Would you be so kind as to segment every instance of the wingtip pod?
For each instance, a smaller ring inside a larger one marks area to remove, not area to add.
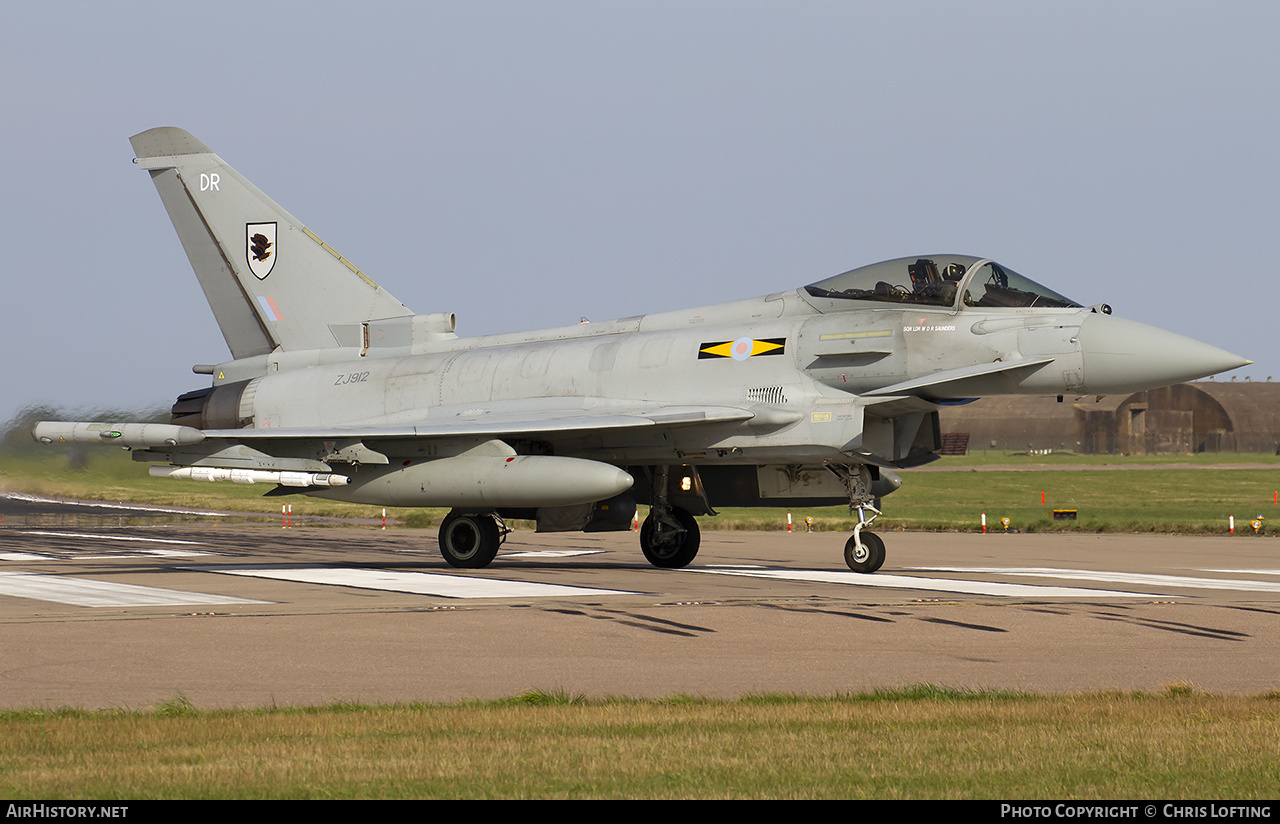
[[[66,443],[89,444],[107,444],[131,447],[158,447],[196,444],[204,440],[206,436],[199,430],[191,427],[167,424],[84,422],[57,422],[43,421],[36,424],[32,431],[33,438],[41,444]]]

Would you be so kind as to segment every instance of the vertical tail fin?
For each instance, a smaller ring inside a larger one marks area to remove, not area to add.
[[[162,126],[131,137],[137,164],[150,173],[234,358],[265,354],[276,349],[295,350],[338,347],[337,329],[370,320],[411,315],[409,310],[186,131]]]

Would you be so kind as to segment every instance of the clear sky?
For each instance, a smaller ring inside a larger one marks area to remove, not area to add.
[[[1110,302],[1117,314],[1188,335],[1255,360],[1234,375],[1280,379],[1277,262],[1270,257],[1280,211],[1277,159],[1280,5],[1272,2],[846,2],[468,0],[464,2],[30,3],[6,5],[0,28],[0,239],[6,260],[0,314],[0,422],[25,405],[156,407],[208,382],[189,367],[230,357],[149,176],[132,165],[128,136],[162,124],[186,128],[416,312],[456,311],[461,335],[503,332],[690,307],[781,291],[885,258],[953,252],[991,257],[1084,304]]]

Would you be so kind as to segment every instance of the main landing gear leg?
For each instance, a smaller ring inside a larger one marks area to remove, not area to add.
[[[661,568],[682,568],[692,562],[696,556],[700,545],[700,532],[696,519],[687,510],[671,506],[667,498],[668,466],[655,467],[653,479],[652,507],[640,530],[640,544],[645,557],[653,566]]]

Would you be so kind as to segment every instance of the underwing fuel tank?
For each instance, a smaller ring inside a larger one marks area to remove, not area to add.
[[[633,477],[613,465],[585,459],[540,455],[484,456],[461,455],[395,466],[363,466],[350,477],[350,485],[340,491],[318,490],[312,495],[382,506],[446,506],[460,509],[527,508],[578,505],[608,499],[632,488]]]

